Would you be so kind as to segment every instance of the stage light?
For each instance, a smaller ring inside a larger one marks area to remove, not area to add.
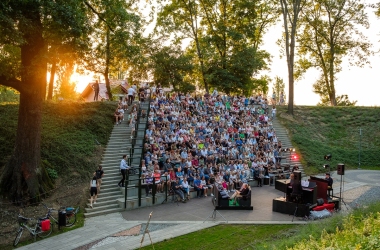
[[[329,155],[325,155],[324,158],[324,159],[328,161],[331,160],[332,156],[331,154],[327,154]]]
[[[293,159],[291,160],[298,160],[298,155],[297,154],[293,154],[291,158]]]
[[[291,150],[294,152],[297,150],[294,148]]]

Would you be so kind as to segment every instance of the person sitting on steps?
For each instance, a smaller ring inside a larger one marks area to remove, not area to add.
[[[186,202],[183,191],[182,190],[182,185],[179,184],[179,178],[176,178],[176,180],[173,186],[173,189],[176,194],[180,197],[182,202],[185,203],[186,203]]]

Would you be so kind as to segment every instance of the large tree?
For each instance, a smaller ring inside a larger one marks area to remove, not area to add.
[[[140,37],[140,16],[133,13],[132,9],[137,1],[133,0],[128,1],[122,0],[99,0],[90,5],[94,13],[93,22],[94,32],[91,37],[93,45],[93,49],[89,50],[84,59],[86,69],[102,75],[105,79],[108,94],[110,99],[112,99],[112,95],[110,85],[109,76],[112,70],[118,68],[122,62],[133,61],[130,59],[138,54],[138,41]]]
[[[42,106],[46,91],[47,53],[47,38],[53,34],[64,34],[63,39],[79,39],[85,37],[89,26],[86,21],[86,8],[82,2],[75,0],[42,1],[36,0],[5,0],[0,3],[0,45],[2,49],[6,46],[12,46],[14,51],[10,56],[18,55],[18,65],[13,67],[14,71],[0,71],[0,84],[14,88],[20,92],[20,99],[16,140],[13,153],[1,176],[0,185],[2,194],[15,201],[28,197],[33,200],[39,200],[41,192],[45,191],[50,182],[41,164],[40,146],[41,142],[41,128]]]
[[[156,32],[161,34],[162,33],[169,34],[169,36],[174,35],[174,39],[177,40],[191,39],[196,47],[195,51],[197,56],[197,60],[199,64],[201,78],[200,82],[204,87],[207,93],[209,92],[209,85],[206,79],[205,73],[206,71],[204,64],[204,54],[200,39],[203,37],[203,31],[199,21],[201,21],[199,0],[171,0],[168,4],[165,0],[160,0],[161,8],[158,13],[157,20]],[[163,35],[161,39],[166,39]]]
[[[205,56],[207,59],[207,76],[210,82],[210,86],[217,87],[224,92],[229,93],[240,93],[249,94],[257,82],[254,77],[260,70],[265,68],[269,58],[269,54],[258,49],[262,42],[262,38],[270,25],[274,24],[278,17],[275,3],[271,1],[221,0],[199,0],[203,17],[201,23],[204,27],[205,35],[202,40],[204,49],[208,52]]]
[[[294,69],[296,41],[296,37],[298,24],[301,11],[306,1],[304,0],[280,0],[284,26],[285,49],[285,53],[287,61],[288,73],[288,87],[289,91],[288,108],[288,113],[293,115],[294,105]]]
[[[158,83],[165,87],[172,87],[176,91],[180,91],[193,90],[196,88],[187,80],[192,73],[193,65],[191,61],[191,57],[189,55],[185,55],[179,46],[161,47],[158,44],[152,52],[150,67],[154,78],[156,83]]]
[[[200,82],[208,93],[210,87],[219,89],[227,93],[247,93],[258,82],[254,80],[260,69],[264,69],[269,58],[269,54],[258,49],[262,42],[262,38],[268,27],[274,23],[278,17],[278,13],[275,1],[219,0],[172,0],[168,2],[164,1],[158,16],[157,30],[168,34],[175,42],[190,38],[191,42],[188,48],[188,53],[196,55],[196,60],[199,64]]]
[[[368,28],[369,24],[364,3],[360,0],[316,0],[305,5],[301,22],[302,32],[299,33],[299,51],[300,59],[297,66],[300,74],[301,74],[311,67],[317,68],[321,73],[320,77],[313,86],[316,93],[320,95],[323,104],[328,97],[331,106],[337,106],[335,83],[338,74],[342,69],[343,58],[348,57],[351,65],[364,66],[368,61],[368,57],[371,53],[370,49],[371,45],[362,33],[359,28]],[[340,100],[345,96],[339,96]]]

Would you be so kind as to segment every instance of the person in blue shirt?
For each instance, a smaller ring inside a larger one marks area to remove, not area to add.
[[[194,182],[194,188],[197,192],[197,198],[203,197],[204,195],[204,190],[201,184],[201,181],[199,177],[200,176],[196,176]]]
[[[241,146],[242,148],[243,143],[240,137],[239,136],[235,142],[237,146],[239,151],[241,151]]]
[[[128,164],[127,163],[127,156],[125,155],[123,155],[123,159],[121,161],[120,165],[120,169],[122,177],[123,178],[119,181],[118,186],[120,187],[124,187],[124,184],[126,172],[129,168]]]
[[[178,167],[176,174],[177,179],[178,179],[182,180],[184,176],[183,177],[183,172],[181,168],[182,167]]]

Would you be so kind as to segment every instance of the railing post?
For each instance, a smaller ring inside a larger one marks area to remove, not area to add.
[[[167,180],[168,178],[166,174],[165,179],[165,202],[167,202],[168,192],[168,187]]]
[[[142,187],[141,182],[141,178],[138,178],[138,206],[141,207],[141,185]]]
[[[127,207],[127,193],[129,182],[129,172],[127,169],[126,176],[125,191],[125,196],[124,209],[128,208]]]
[[[155,177],[153,177],[153,181],[152,194],[152,205],[156,204],[155,203],[155,199],[156,189],[156,184]]]

